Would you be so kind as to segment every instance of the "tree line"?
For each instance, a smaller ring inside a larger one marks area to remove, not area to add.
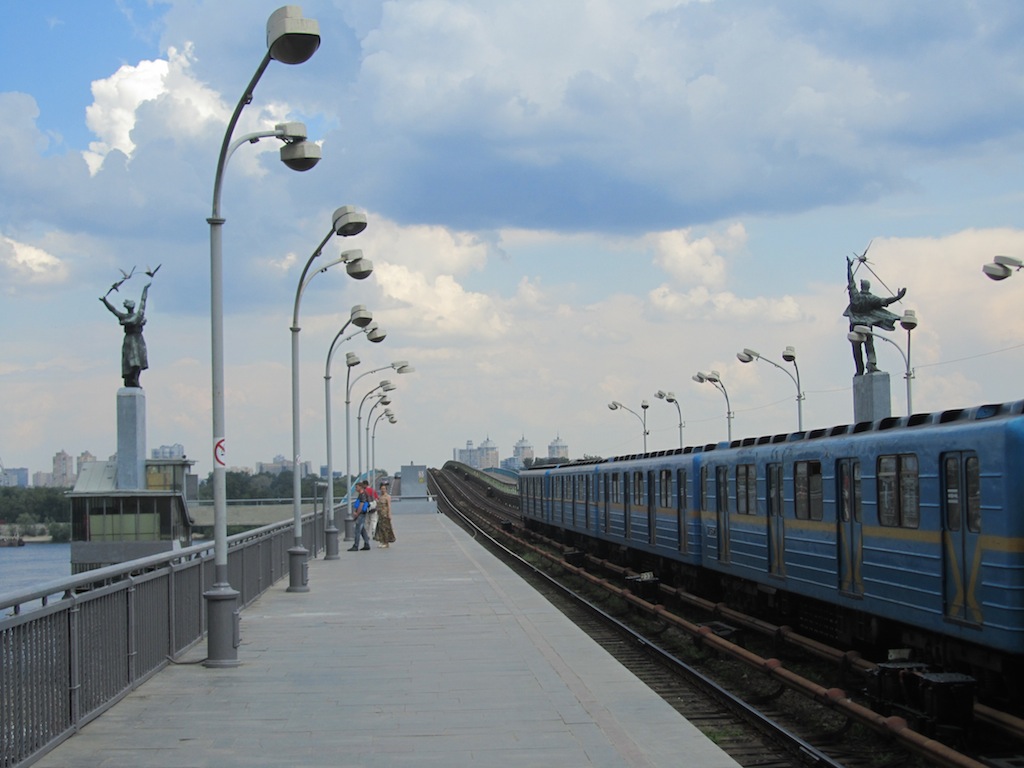
[[[70,537],[70,506],[66,488],[32,487],[0,487],[0,535],[26,536],[49,535],[56,541],[68,541]],[[271,499],[288,499],[292,497],[293,472],[288,469],[277,474],[267,473],[252,474],[241,472],[226,472],[226,498],[232,500]],[[311,475],[301,479],[301,494],[303,498],[324,497],[326,488],[316,486],[324,480]],[[199,499],[213,499],[213,472],[198,484]],[[343,498],[347,489],[347,481],[342,478],[334,478],[334,499]],[[379,471],[380,476],[387,474]]]

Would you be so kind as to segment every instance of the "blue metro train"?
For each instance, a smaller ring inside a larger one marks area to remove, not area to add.
[[[559,529],[564,538],[579,547],[628,549],[636,565],[673,571],[682,582],[698,579],[741,608],[761,610],[837,640],[869,642],[880,648],[913,648],[916,659],[963,671],[1008,674],[1019,681],[1024,660],[1024,401],[1019,401],[707,445],[676,450],[523,469],[519,482],[521,513],[529,525]]]

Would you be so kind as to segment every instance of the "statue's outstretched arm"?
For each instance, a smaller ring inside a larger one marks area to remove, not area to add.
[[[140,298],[139,315],[144,314],[148,291],[151,283],[147,283],[144,287]]]

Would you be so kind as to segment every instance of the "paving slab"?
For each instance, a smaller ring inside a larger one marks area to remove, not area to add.
[[[309,767],[462,766],[657,768],[662,766],[727,767],[738,765],[536,592],[426,500],[396,505],[394,520],[397,542],[387,549],[341,553],[339,561],[311,560],[308,593],[289,593],[284,578],[243,612],[237,668],[204,668],[205,640],[34,764],[40,768],[221,768],[235,766]]]

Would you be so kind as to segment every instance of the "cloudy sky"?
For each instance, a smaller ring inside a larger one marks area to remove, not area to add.
[[[606,408],[613,399],[646,416],[651,451],[679,445],[679,411],[653,394],[666,389],[678,397],[687,445],[724,440],[726,404],[721,392],[691,379],[697,370],[719,370],[734,412],[734,438],[796,430],[796,389],[790,378],[763,361],[742,365],[735,352],[750,347],[781,364],[785,346],[797,348],[807,429],[851,422],[853,361],[846,335],[846,258],[870,249],[861,273],[881,296],[908,288],[896,311],[915,310],[921,322],[911,339],[914,410],[923,412],[1024,397],[1024,277],[993,283],[980,270],[996,253],[1024,257],[1024,7],[1018,0],[840,0],[828,3],[757,0],[522,0],[504,4],[481,0],[311,0],[302,12],[320,23],[321,48],[305,65],[269,64],[234,135],[260,131],[286,120],[304,122],[324,155],[316,169],[296,174],[279,163],[275,139],[240,147],[228,167],[223,188],[227,464],[242,467],[291,453],[290,324],[299,275],[342,204],[365,209],[370,226],[357,238],[331,240],[316,265],[358,246],[375,265],[372,277],[355,282],[338,266],[312,279],[301,302],[301,459],[325,463],[324,377],[328,348],[355,303],[366,305],[388,335],[381,345],[357,337],[341,345],[332,367],[335,467],[344,467],[345,351],[361,358],[353,375],[408,359],[415,374],[370,373],[352,385],[353,409],[386,376],[397,385],[390,404],[398,422],[376,424],[376,464],[390,470],[409,462],[440,466],[457,447],[491,438],[504,458],[524,435],[541,455],[560,436],[574,457],[638,452],[643,447],[641,417]],[[122,331],[99,300],[124,271],[136,273],[110,299],[139,299],[148,267],[159,265],[146,305],[148,445],[182,443],[204,477],[212,468],[209,227],[217,155],[231,111],[264,55],[266,19],[279,3],[248,0],[40,0],[3,4],[0,55],[0,458],[6,466],[50,471],[54,452],[113,454]],[[878,361],[892,376],[893,412],[906,412],[902,353],[882,341]],[[900,328],[888,337],[906,351],[907,334]]]

